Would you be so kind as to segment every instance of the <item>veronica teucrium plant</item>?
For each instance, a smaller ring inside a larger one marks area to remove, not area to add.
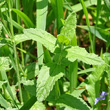
[[[0,110],[41,110],[45,110],[49,109],[54,110],[89,110],[93,109],[95,110],[106,109],[110,110],[110,95],[109,97],[110,91],[110,76],[110,72],[109,63],[104,60],[103,53],[109,51],[110,39],[110,29],[105,25],[109,26],[110,16],[109,9],[109,0],[104,0],[102,3],[102,0],[81,0],[77,1],[73,0],[0,0]],[[101,46],[102,43],[104,46],[100,53],[100,48],[95,49],[97,46]],[[106,100],[102,102],[106,104],[103,104],[98,102],[102,100]],[[110,60],[110,54],[106,57]],[[103,6],[103,11],[99,12],[102,8]],[[100,90],[102,92],[99,97]],[[109,107],[107,109],[106,105]]]

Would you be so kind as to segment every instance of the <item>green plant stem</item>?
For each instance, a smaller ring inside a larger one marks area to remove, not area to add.
[[[60,95],[60,93],[59,82],[57,81],[55,85],[55,89],[56,93],[55,91],[56,95],[56,99],[58,99]],[[59,110],[59,106],[57,104],[56,109],[57,110]]]
[[[8,96],[9,98],[11,95],[11,97],[16,107],[18,108],[18,107],[14,98],[14,96],[11,90],[11,88],[9,84],[8,78],[7,77],[6,72],[7,71],[3,70],[1,71],[0,72],[0,80],[3,81],[7,81],[7,83],[3,85],[3,89],[4,95]],[[8,91],[9,94],[7,94]],[[9,95],[10,95],[10,96],[9,96]]]
[[[23,103],[22,92],[20,82],[19,68],[18,66],[17,55],[16,45],[15,42],[13,29],[12,20],[11,7],[11,5],[10,0],[8,0],[9,10],[9,14],[11,22],[10,24],[10,28],[12,36],[13,46],[14,55],[16,67],[16,71],[17,75],[18,85],[20,98],[21,103]]]
[[[54,13],[56,19],[57,29],[57,34],[61,33],[60,32],[60,30],[63,24],[62,23],[61,19],[65,18],[62,16],[64,16],[63,13],[63,0],[50,0],[51,2],[51,3]]]
[[[56,99],[58,99],[61,94],[60,91],[59,85],[59,81],[58,80],[55,84],[55,89]],[[62,56],[62,52],[64,48],[64,47],[61,43],[61,51],[59,56],[57,65],[60,65],[61,63]],[[59,110],[59,106],[57,104],[56,109],[57,110]]]
[[[57,12],[56,11],[57,15],[56,18],[57,16],[57,33],[59,34],[60,33],[60,29],[62,26],[62,24],[61,19],[65,18],[63,16],[63,0],[56,0]]]
[[[69,67],[70,81],[70,93],[72,93],[77,86],[77,77],[78,65],[78,61],[77,60],[73,62],[72,62]],[[77,46],[77,41],[76,34],[75,34],[71,42],[72,47],[73,46]]]
[[[73,91],[77,86],[77,75],[78,65],[78,61],[77,60],[75,61],[74,62],[70,64],[70,93],[74,92]]]
[[[20,10],[20,0],[16,0],[16,9]],[[20,51],[21,55],[22,62],[22,66],[24,69],[24,56],[22,51]],[[20,23],[20,19],[18,15],[17,16],[17,21],[19,25]],[[20,43],[20,48],[23,49],[23,45],[24,44]],[[19,29],[18,32],[19,33],[21,33]]]
[[[80,0],[81,3],[83,8],[84,13],[86,18],[86,22],[89,29],[90,31],[90,24],[88,16],[88,12],[86,8],[85,4],[83,0]],[[89,31],[89,37],[91,45],[91,49],[94,54],[94,48],[92,39],[91,34]]]
[[[110,74],[108,74],[108,103],[107,110],[110,110]]]
[[[99,16],[101,9],[101,4],[102,0],[97,0],[97,11],[96,22],[95,29],[96,27],[97,28],[99,17]],[[96,33],[96,29],[95,30],[95,34],[93,34],[93,48],[95,54],[95,39]]]

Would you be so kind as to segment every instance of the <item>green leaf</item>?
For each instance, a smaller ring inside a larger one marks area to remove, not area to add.
[[[23,11],[26,15],[28,15],[29,18],[30,18],[31,20],[34,20],[34,18],[35,17],[33,13],[34,10],[33,9],[35,5],[35,0],[22,0],[22,8],[23,8]],[[21,3],[18,4],[20,5]],[[19,8],[21,7],[19,6]],[[28,6],[28,9],[27,6]],[[19,1],[19,2],[21,2]],[[35,23],[35,22],[34,23]]]
[[[90,72],[95,71],[95,68],[87,68],[89,69],[82,70],[77,73],[79,74],[84,74]]]
[[[6,45],[5,43],[1,43],[0,41],[0,47],[2,47]]]
[[[4,5],[6,1],[2,1],[4,0],[0,1],[0,8]]]
[[[60,34],[59,36],[58,34],[58,42],[62,44],[67,46],[67,44],[68,46],[70,42],[69,39],[65,36]]]
[[[89,110],[91,109],[87,106],[88,105],[81,100],[83,99],[78,98],[68,94],[63,94],[65,95],[61,95],[60,97],[56,102],[56,104],[64,107],[68,107],[69,109],[67,110],[71,109],[69,110]]]
[[[63,0],[50,0],[51,5],[53,9],[55,17],[57,20],[56,19],[57,27],[57,32],[59,35],[60,29],[62,26],[61,18],[62,20],[64,18],[63,5]]]
[[[3,107],[8,108],[9,106],[8,102],[4,99],[2,95],[0,93],[0,105]]]
[[[52,35],[47,32],[40,29],[26,29],[28,30],[24,30],[24,34],[27,35],[27,36],[33,38],[31,39],[39,42],[45,46],[46,48],[53,52],[55,50],[56,38]]]
[[[23,83],[25,90],[27,90],[31,95],[35,96],[36,94],[36,88],[35,81],[33,80],[27,80],[23,82]]]
[[[4,88],[6,89],[9,94],[6,93],[6,95],[5,93],[6,97],[10,99],[11,99],[11,100],[15,105],[16,106],[17,106],[15,98],[17,98],[13,96],[16,95],[15,91],[11,91],[16,88],[12,88],[9,83],[5,69],[1,71],[0,69],[0,75],[2,80],[8,82],[4,84]],[[9,97],[7,97],[7,96],[8,96]]]
[[[44,104],[37,101],[30,109],[31,110],[46,110],[46,108]]]
[[[63,2],[64,8],[65,8],[71,12],[73,11],[69,2],[66,1],[68,0],[64,0],[64,4]]]
[[[75,13],[71,13],[67,18],[65,21],[64,25],[61,30],[60,34],[64,36],[71,42],[73,38],[75,33],[76,23],[76,14]],[[60,37],[60,36],[59,35],[59,37]]]
[[[101,66],[96,67],[95,71],[92,72],[92,74],[90,74],[87,78],[85,82],[86,82],[86,88],[90,96],[88,99],[88,100],[91,105],[91,106],[95,106],[94,105],[95,98],[99,97],[99,90],[98,89],[100,84],[99,81],[100,81],[105,68],[105,65],[101,65]],[[98,82],[98,86],[97,84]],[[98,96],[96,95],[98,94]],[[98,93],[97,92],[98,90]]]
[[[5,110],[18,110],[18,108],[14,108],[10,107]]]
[[[37,28],[44,30],[45,30],[46,24],[46,19],[48,11],[48,0],[37,0],[36,2],[37,6],[37,10],[35,11],[37,11],[36,22]]]
[[[106,42],[107,42],[108,36],[110,38],[109,36],[106,35],[110,35],[110,33],[106,31],[105,31],[102,29],[97,27],[91,26],[89,28],[86,26],[77,26],[79,27],[91,32],[91,33],[95,35],[100,39]]]
[[[29,40],[31,40],[31,37],[29,37],[23,34],[19,34],[14,36],[15,37],[15,41],[16,45],[22,42]]]
[[[64,53],[63,51],[64,57],[65,55],[67,59],[71,62],[73,62],[77,59],[84,62],[85,63],[89,64],[92,65],[90,64],[95,65],[100,65],[105,64],[103,60],[95,54],[93,53],[89,53],[83,48],[76,46],[73,47],[65,49]]]
[[[104,0],[106,6],[108,10],[109,13],[110,10],[110,1],[108,0]]]
[[[0,81],[0,89],[1,89],[3,84],[7,83],[7,81]]]
[[[12,21],[13,26],[17,28],[18,30],[23,31],[24,27],[23,27],[19,24],[13,20]],[[11,22],[11,20],[7,15],[6,19],[10,24]]]
[[[31,63],[25,67],[25,72],[27,79],[31,79],[36,77],[34,76],[37,76],[39,71],[38,64],[39,63],[34,63],[36,62],[32,63]]]
[[[29,17],[19,10],[17,9],[12,9],[12,11],[14,11],[20,18],[21,16],[21,18],[24,22],[25,24],[28,28],[33,27],[35,27],[31,20],[30,21]]]
[[[35,29],[31,28],[32,29],[26,29],[24,30],[24,34],[19,35],[15,36],[15,40],[16,44],[17,44],[24,41],[29,40],[33,40],[39,42],[45,46],[46,48],[52,52],[54,52],[55,48],[56,48],[55,43],[56,45],[56,40],[57,40],[54,36],[43,30],[39,29]]]
[[[85,6],[88,7],[93,5],[97,5],[97,0],[86,0],[88,1],[84,1]],[[72,6],[72,8],[74,12],[78,12],[78,11],[82,10],[82,8],[81,3],[77,3],[77,4]],[[103,5],[103,2],[102,3]]]
[[[29,99],[31,100],[27,100],[29,101],[23,105],[20,109],[21,110],[29,110],[33,105],[36,101],[37,100],[35,96],[34,96]]]
[[[0,20],[0,35],[1,37],[2,29],[2,24]]]
[[[5,70],[9,70],[10,68],[9,69],[10,62],[8,57],[0,57],[0,71]]]
[[[36,0],[36,9],[37,7],[36,12],[37,16],[36,17],[36,27],[40,29],[45,30],[46,26],[46,20],[48,9],[48,0]],[[43,58],[44,60],[43,52],[43,48],[41,43],[39,42],[37,42],[37,56],[39,57],[38,62],[39,66],[43,64]]]
[[[56,81],[61,78],[64,74],[64,67],[62,65],[58,65],[53,63],[51,63],[47,66],[43,66],[40,71],[38,76],[37,85],[37,97],[38,101],[42,101],[46,99],[50,92],[53,88],[53,86],[54,86]]]

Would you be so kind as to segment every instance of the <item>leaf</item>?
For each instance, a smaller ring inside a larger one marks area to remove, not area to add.
[[[32,20],[34,20],[34,16],[33,12],[34,10],[33,9],[35,5],[35,0],[22,0],[22,5],[23,11],[27,16],[28,14],[28,17]],[[27,7],[28,5],[28,9]]]
[[[5,43],[1,43],[0,41],[0,48],[6,45]]]
[[[64,25],[61,30],[60,34],[64,36],[62,37],[66,37],[69,41],[70,42],[71,42],[73,38],[75,33],[76,23],[76,14],[75,13],[71,13],[67,18],[65,21]],[[61,37],[63,36],[59,36],[57,37]],[[59,41],[59,38],[58,39]],[[65,40],[66,40],[66,39],[65,38]],[[61,44],[61,41],[60,42]]]
[[[12,11],[14,11],[20,18],[21,16],[21,18],[24,22],[25,24],[28,28],[33,27],[35,27],[31,20],[30,21],[29,17],[19,10],[17,9],[12,9]]]
[[[9,105],[6,100],[5,100],[1,94],[0,95],[0,105],[3,107],[8,108],[9,106]]]
[[[54,36],[43,30],[39,29],[35,29],[31,28],[32,29],[26,29],[24,30],[24,34],[19,35],[15,36],[15,40],[16,44],[20,44],[18,43],[28,40],[33,40],[39,42],[45,46],[46,48],[52,52],[54,52],[55,48],[56,48],[55,43],[56,45],[56,40],[57,40]]]
[[[70,94],[73,96],[77,97],[81,96],[81,92],[82,94],[85,90],[85,87],[86,83],[84,82],[83,82]]]
[[[14,108],[10,107],[5,110],[18,110],[18,108]]]
[[[45,30],[46,24],[46,20],[48,9],[48,0],[38,0],[37,2],[36,0],[37,8],[37,15],[36,19],[37,23],[37,28],[44,30]]]
[[[24,27],[23,27],[18,23],[13,20],[12,21],[13,26],[17,28],[18,30],[23,31]],[[7,16],[6,15],[6,20],[4,17],[5,20],[9,22],[10,23],[11,23],[11,19]]]
[[[91,32],[91,33],[95,35],[100,39],[106,42],[107,42],[107,40],[109,36],[106,35],[110,35],[110,33],[106,31],[105,31],[102,29],[97,27],[91,26],[89,28],[86,26],[77,26],[79,27]]]
[[[59,36],[58,34],[58,42],[64,45],[69,45],[70,41],[69,40],[66,36],[60,34]]]
[[[55,50],[56,38],[52,35],[47,32],[40,29],[28,29],[30,30],[26,29],[28,30],[24,30],[24,34],[27,35],[27,36],[33,38],[31,39],[39,42],[42,44],[48,49],[53,52]]]
[[[36,11],[37,14],[36,19],[37,23],[36,21],[36,27],[40,29],[45,30],[46,26],[46,20],[48,9],[48,0],[37,0],[36,3],[37,8]],[[39,59],[38,60],[38,64],[41,65],[43,64],[43,58],[44,60],[43,52],[43,48],[41,43],[37,42],[37,55]]]
[[[34,63],[36,62],[32,63],[31,63],[25,67],[25,72],[27,79],[31,79],[36,77],[34,76],[37,76],[39,71],[38,64],[39,63]]]
[[[61,18],[62,20],[64,18],[63,5],[63,0],[50,0],[51,5],[53,9],[56,20],[57,18],[56,24],[57,22],[57,32],[59,35],[60,29],[62,26]]]
[[[2,1],[4,0],[0,1],[0,8],[4,5],[6,1]]]
[[[35,96],[34,96],[29,99],[31,100],[26,101],[28,102],[24,104],[20,109],[21,110],[30,110],[30,109],[36,101],[37,100]]]
[[[42,101],[46,99],[50,92],[51,90],[52,92],[53,86],[54,86],[56,81],[61,78],[64,74],[64,67],[62,65],[58,65],[53,63],[51,63],[47,66],[43,66],[40,71],[38,76],[37,85],[37,97],[38,101]]]
[[[10,65],[9,58],[7,57],[0,57],[0,71],[5,70],[9,70],[10,69],[9,66]]]
[[[108,0],[104,0],[106,6],[108,10],[109,13],[110,10],[110,1]]]
[[[56,91],[56,87],[54,86],[52,90],[52,92],[51,90],[48,97],[47,95],[46,101],[47,101],[55,105],[55,103],[58,98]]]
[[[31,95],[36,96],[36,88],[35,81],[33,80],[27,80],[23,82],[23,83],[25,90],[27,90]]]
[[[80,110],[89,110],[91,109],[87,106],[88,105],[81,100],[83,99],[78,98],[68,94],[63,94],[65,95],[61,95],[60,97],[56,102],[56,104],[62,106],[70,108],[70,110],[75,110],[73,109]],[[69,110],[69,109],[68,108],[68,110]]]
[[[66,1],[68,0],[64,0],[64,4],[63,2],[64,8],[65,8],[71,12],[73,11],[69,2]]]
[[[88,1],[84,1],[85,6],[88,7],[93,5],[97,5],[97,1],[95,0],[86,0]],[[72,10],[75,12],[79,12],[78,11],[82,10],[82,8],[81,3],[77,3],[77,4],[72,6]],[[103,2],[102,3],[103,5]]]
[[[7,81],[0,81],[0,89],[1,89],[3,84],[7,83]]]
[[[89,53],[83,48],[77,46],[73,46],[75,47],[72,47],[65,49],[64,53],[63,51],[64,57],[65,55],[67,59],[71,62],[73,62],[77,59],[84,62],[85,63],[93,65],[100,65],[105,64],[103,60],[99,57],[93,53]]]
[[[92,107],[93,106],[94,106],[95,99],[97,96],[97,94],[98,94],[99,97],[99,92],[98,93],[96,92],[99,91],[98,89],[97,85],[98,86],[99,86],[100,82],[98,85],[95,84],[99,82],[97,81],[100,81],[105,68],[105,65],[101,65],[101,66],[96,67],[95,71],[92,72],[87,78],[85,82],[86,82],[86,88],[90,96],[88,99],[88,100]]]
[[[95,71],[95,68],[91,68],[83,70],[82,70],[77,73],[79,74],[84,74],[90,72]]]
[[[3,81],[6,81],[6,83],[4,83],[4,87],[7,91],[6,95],[5,93],[6,97],[8,98],[17,106],[15,98],[17,98],[13,96],[16,96],[15,90],[13,91],[11,91],[16,88],[14,87],[13,89],[13,85],[12,88],[9,83],[5,69],[1,71],[0,69],[0,75]],[[9,97],[7,97],[7,96],[8,96]]]
[[[2,29],[2,25],[3,27],[1,20],[0,23],[0,35],[1,37]]]
[[[30,109],[31,110],[46,110],[46,108],[44,104],[37,101]]]
[[[13,36],[15,37],[15,41],[16,45],[22,42],[29,40],[31,40],[31,37],[29,37],[23,34],[21,34]]]

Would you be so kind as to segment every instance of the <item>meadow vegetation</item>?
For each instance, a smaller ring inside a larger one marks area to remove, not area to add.
[[[110,0],[0,0],[0,110],[110,110]]]

